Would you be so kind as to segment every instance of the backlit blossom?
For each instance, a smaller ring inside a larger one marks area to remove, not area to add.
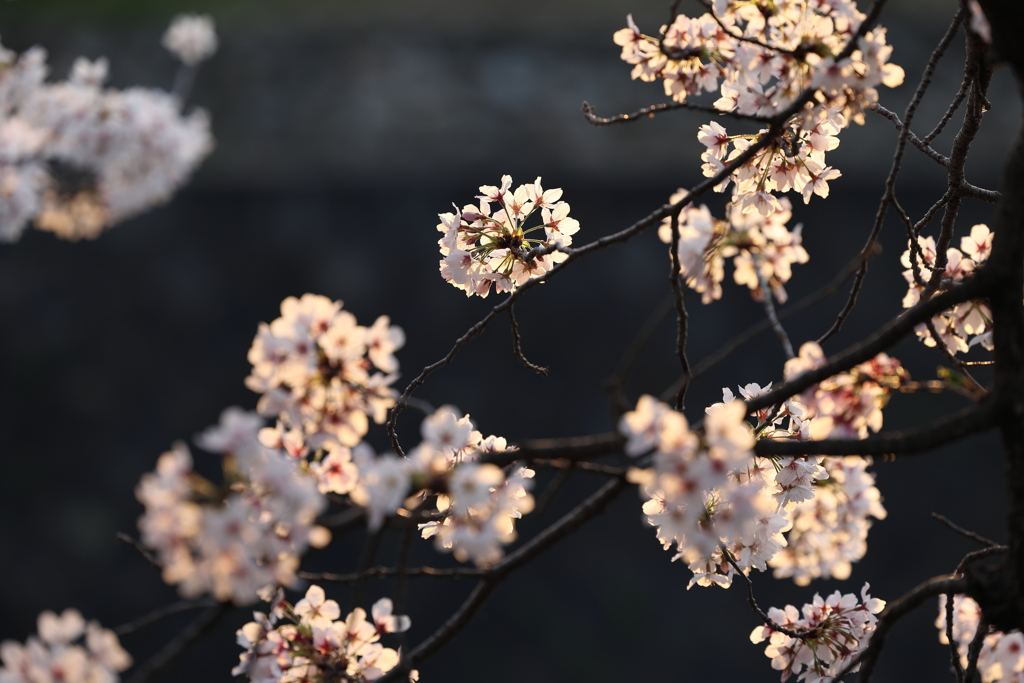
[[[530,279],[542,276],[567,257],[563,249],[572,244],[572,237],[579,229],[578,221],[568,216],[569,204],[559,200],[562,190],[544,190],[538,177],[534,183],[521,185],[512,192],[512,176],[502,176],[502,186],[480,186],[479,205],[468,205],[454,213],[439,214],[440,222],[436,229],[445,235],[438,242],[442,257],[440,268],[443,278],[470,295],[487,297],[493,285],[497,292],[511,292]],[[540,219],[532,228],[527,225],[530,218]],[[539,249],[549,253],[538,254]]]
[[[45,610],[38,617],[37,635],[29,636],[24,644],[11,640],[4,640],[0,645],[0,680],[4,683],[116,683],[120,680],[119,673],[132,666],[132,657],[121,647],[118,637],[112,630],[103,628],[97,621],[86,622],[77,610],[69,607],[60,615]]]

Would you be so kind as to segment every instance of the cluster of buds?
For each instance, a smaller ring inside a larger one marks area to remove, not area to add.
[[[532,278],[540,277],[568,256],[559,250],[572,244],[572,237],[579,229],[578,222],[568,216],[570,205],[560,200],[562,189],[543,190],[539,176],[534,183],[524,184],[511,191],[512,177],[504,175],[500,187],[480,186],[479,206],[469,205],[452,213],[438,214],[441,222],[436,228],[445,236],[438,241],[441,253],[440,270],[443,278],[469,295],[488,296],[492,283],[497,292],[510,292]],[[539,215],[541,221],[533,227],[526,227],[530,217]]]
[[[143,475],[135,494],[147,511],[138,521],[143,543],[155,551],[166,582],[178,586],[183,597],[194,597],[210,591],[220,601],[231,600],[240,605],[255,601],[259,588],[269,585],[294,585],[300,557],[310,545],[321,547],[330,541],[330,532],[314,523],[328,502],[318,490],[318,480],[287,452],[262,446],[257,437],[263,422],[259,416],[230,408],[223,413],[220,424],[205,431],[196,441],[204,449],[222,454],[225,483],[220,487],[194,472],[190,450],[181,442],[158,459],[156,471]]]
[[[83,683],[117,683],[120,679],[118,674],[132,665],[132,658],[121,646],[115,633],[94,621],[86,622],[76,609],[66,609],[60,616],[48,610],[38,616],[38,636],[29,636],[25,644],[10,640],[0,642],[0,681],[7,683],[39,683],[46,682]]]
[[[320,295],[304,294],[300,300],[290,296],[281,303],[281,316],[269,324],[261,323],[248,356],[253,369],[245,385],[262,395],[256,410],[262,415],[279,418],[283,435],[298,430],[289,438],[317,449],[332,440],[349,447],[357,445],[368,430],[369,418],[381,424],[395,401],[395,394],[389,385],[397,379],[398,362],[392,353],[404,345],[404,333],[385,316],[380,316],[370,328],[359,326],[351,312],[342,310],[342,303]]]
[[[109,65],[104,57],[93,62],[83,58],[76,60],[66,81],[47,83],[46,51],[37,46],[20,55],[0,47],[0,241],[16,241],[31,220],[38,228],[71,240],[96,238],[104,229],[169,199],[213,147],[207,114],[197,109],[185,117],[181,111],[182,104],[174,95],[157,89],[137,87],[121,90],[103,88]]]
[[[769,640],[765,653],[770,658],[773,669],[781,672],[783,683],[793,675],[798,675],[798,680],[813,683],[831,679],[843,670],[866,646],[877,624],[877,615],[884,607],[886,602],[868,595],[869,584],[864,584],[860,598],[853,594],[841,595],[838,590],[824,600],[816,593],[812,603],[804,605],[800,611],[790,604],[781,610],[774,607],[768,610],[768,617],[777,625],[799,633],[799,638],[788,635],[767,625],[755,628],[749,637],[754,644]]]
[[[1017,683],[1024,678],[1024,635],[1019,631],[1005,632],[990,630],[984,637],[983,643],[977,659],[977,669],[983,683]],[[954,595],[952,632],[957,648],[962,668],[967,669],[969,661],[970,645],[976,635],[982,615],[979,605],[971,598],[964,595]],[[939,615],[934,625],[939,629],[939,639],[941,643],[949,645],[946,620],[947,596],[943,595],[939,597]]]
[[[978,344],[992,351],[992,314],[986,302],[974,300],[964,302],[932,318],[932,324],[941,342],[950,353],[967,352],[971,346]],[[970,235],[962,237],[960,249],[947,248],[946,263],[939,289],[954,285],[971,277],[975,270],[987,260],[991,252],[994,235],[985,224],[973,225]],[[901,262],[906,269],[903,274],[910,286],[903,300],[903,307],[908,308],[916,305],[935,269],[936,249],[934,237],[918,237],[917,249],[908,248],[902,255]],[[914,330],[926,346],[933,347],[937,344],[926,324],[920,324]]]
[[[365,683],[376,680],[395,667],[401,659],[398,652],[379,643],[381,635],[404,632],[411,626],[409,616],[392,615],[393,607],[390,599],[382,598],[372,606],[370,621],[364,609],[357,607],[342,620],[338,602],[327,599],[322,587],[312,585],[301,600],[292,605],[285,600],[282,592],[265,592],[262,596],[271,603],[270,614],[254,611],[254,619],[236,632],[237,643],[246,650],[240,656],[240,663],[231,671],[235,676],[244,675],[254,683],[279,683],[306,681],[321,681],[325,683]],[[419,678],[414,670],[409,677],[412,682]]]
[[[865,438],[871,430],[876,432],[882,427],[883,419],[882,411],[893,392],[908,380],[908,375],[898,360],[881,353],[873,359],[810,387],[800,395],[798,405],[802,406],[804,438],[818,439],[831,438]],[[827,359],[817,342],[807,342],[801,346],[798,356],[786,362],[784,372],[785,379],[789,381],[808,371],[824,365]]]
[[[460,417],[452,407],[444,406],[423,421],[421,428],[423,440],[405,459],[392,454],[358,458],[359,483],[351,495],[353,501],[367,508],[370,528],[379,528],[386,516],[397,514],[427,519],[418,525],[424,538],[433,538],[438,551],[452,552],[459,561],[471,561],[481,567],[493,565],[504,557],[503,546],[516,540],[515,520],[532,511],[534,502],[530,492],[534,470],[514,465],[506,472],[496,465],[480,461],[487,455],[509,450],[505,438],[493,436],[485,438],[475,428],[468,415]]]
[[[773,209],[763,215],[759,212],[745,213],[739,203],[728,206],[728,221],[717,220],[703,203],[699,208],[689,205],[682,208],[678,220],[678,240],[677,247],[680,272],[689,287],[702,294],[702,301],[706,304],[721,297],[725,258],[733,258],[735,283],[748,286],[755,300],[762,301],[767,288],[779,303],[788,299],[784,285],[791,277],[793,263],[806,263],[809,257],[802,244],[800,224],[791,231],[785,227],[792,215],[790,201],[783,197],[778,203],[778,209]],[[659,238],[666,244],[671,243],[671,219],[666,219],[659,228]],[[672,204],[682,201],[688,193],[681,188],[668,200]]]
[[[851,563],[860,560],[867,551],[866,539],[872,523],[869,517],[884,519],[887,513],[881,502],[880,492],[875,486],[874,476],[866,470],[872,459],[856,456],[842,457],[826,457],[820,460],[824,478],[816,482],[812,496],[800,502],[788,513],[793,526],[787,534],[788,545],[777,553],[769,562],[776,578],[792,577],[797,585],[806,586],[815,578],[834,578],[842,580],[849,578],[852,568]]]
[[[840,175],[824,163],[824,152],[839,144],[835,135],[851,121],[864,124],[864,110],[878,101],[877,85],[895,87],[903,82],[903,69],[887,62],[893,49],[885,43],[886,29],[878,28],[856,36],[864,16],[851,0],[820,2],[809,0],[760,1],[716,0],[708,12],[695,19],[678,14],[671,25],[661,27],[660,38],[642,34],[629,16],[628,27],[615,33],[614,42],[622,47],[621,59],[633,65],[632,78],[647,81],[663,81],[665,94],[680,103],[703,91],[720,93],[714,108],[767,120],[790,106],[809,88],[815,88],[814,97],[787,124],[782,137],[744,165],[731,178],[736,184],[734,201],[746,211],[776,209],[778,201],[771,192],[799,191],[808,202],[811,193],[828,196],[827,181]],[[702,130],[702,136],[717,139],[704,156],[706,175],[714,176],[731,159],[743,152],[759,134],[730,136],[714,122]],[[849,56],[839,58],[851,40],[858,41]]]

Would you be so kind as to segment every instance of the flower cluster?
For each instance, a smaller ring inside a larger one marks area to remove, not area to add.
[[[163,35],[162,45],[180,59],[182,63],[189,67],[194,67],[214,54],[218,46],[213,20],[209,15],[183,14],[176,17]]]
[[[769,640],[765,653],[771,659],[773,669],[783,672],[780,679],[785,682],[793,675],[798,675],[798,680],[813,683],[832,679],[864,649],[877,624],[877,615],[884,607],[886,602],[868,595],[869,584],[864,584],[860,598],[853,594],[841,595],[838,590],[825,599],[816,594],[811,604],[805,604],[800,612],[790,604],[781,610],[773,607],[768,612],[768,616],[775,624],[800,633],[800,637],[792,637],[765,625],[754,629],[750,637],[754,645]]]
[[[870,458],[850,456],[846,457],[826,457],[820,462],[826,477],[816,482],[813,497],[800,501],[788,514],[793,526],[787,534],[788,544],[768,562],[776,578],[792,577],[797,585],[808,585],[813,578],[826,578],[847,579],[851,572],[851,563],[860,560],[867,551],[866,538],[872,523],[868,518],[884,519],[887,513],[881,502],[881,496],[875,485],[874,476],[865,469],[872,463]]]
[[[630,471],[631,481],[642,485],[647,501],[643,508],[649,523],[658,528],[657,536],[665,548],[677,547],[676,559],[688,561],[695,576],[689,585],[729,587],[735,571],[730,559],[742,570],[774,568],[776,577],[792,577],[801,586],[818,577],[847,578],[851,563],[864,556],[870,515],[881,520],[886,515],[873,476],[864,471],[871,461],[860,458],[789,457],[759,458],[752,451],[756,433],[758,438],[809,439],[815,418],[807,419],[808,409],[796,399],[785,402],[779,411],[769,408],[755,412],[756,428],[747,424],[744,405],[729,389],[723,389],[723,402],[707,408],[703,436],[692,431],[683,415],[649,396],[640,397],[635,410],[625,413],[618,428],[627,439],[626,453],[635,457],[653,452],[652,468]],[[748,401],[772,388],[751,383],[738,391]]]
[[[627,439],[626,454],[636,457],[653,450],[653,468],[630,470],[630,480],[641,485],[642,494],[648,499],[642,507],[649,523],[657,528],[657,537],[666,550],[675,545],[677,558],[687,562],[694,576],[689,585],[729,587],[734,571],[722,554],[723,548],[744,572],[754,567],[764,572],[767,562],[785,543],[782,533],[788,526],[783,506],[790,501],[772,496],[780,492],[768,464],[753,457],[754,433],[745,420],[745,405],[741,400],[718,404],[707,409],[703,434],[694,433],[683,415],[649,396],[642,396],[635,410],[625,413],[618,428]],[[809,493],[814,473],[814,462],[808,472],[797,471],[803,462],[788,471]],[[797,486],[789,487],[797,500]]]
[[[12,242],[18,239],[28,223],[67,239],[96,238],[104,229],[169,199],[213,147],[207,113],[197,110],[184,117],[177,99],[165,91],[139,87],[120,90],[102,88],[108,69],[107,59],[75,61],[67,81],[47,83],[46,51],[36,46],[19,56],[0,46],[0,241]]]
[[[703,91],[720,93],[714,108],[767,120],[788,108],[809,88],[815,89],[813,98],[788,122],[782,135],[738,169],[730,178],[735,184],[734,200],[745,212],[778,210],[778,201],[771,193],[794,190],[803,194],[806,203],[812,194],[828,195],[827,181],[840,176],[838,171],[825,165],[823,153],[838,146],[837,133],[852,121],[864,123],[863,111],[878,101],[877,85],[895,87],[903,82],[904,70],[888,62],[892,48],[885,43],[886,30],[880,27],[857,36],[863,16],[852,1],[785,0],[769,3],[734,0],[715,0],[710,12],[694,18],[678,14],[671,25],[661,27],[660,38],[642,34],[629,16],[628,27],[615,33],[614,42],[622,47],[621,59],[633,65],[632,78],[647,81],[663,80],[665,94],[680,102]],[[714,176],[730,161],[745,151],[767,128],[754,135],[729,135],[723,127],[715,123],[703,127],[699,136],[709,150],[703,155],[705,176]],[[848,57],[838,58],[852,39],[857,44]],[[715,188],[723,191],[728,181]]]
[[[394,405],[394,392],[389,386],[397,377],[398,363],[393,354],[404,345],[404,334],[399,327],[390,325],[389,316],[380,316],[370,328],[358,325],[354,315],[342,309],[342,303],[320,295],[306,294],[299,299],[288,297],[281,303],[281,316],[269,324],[261,323],[248,356],[253,369],[245,385],[262,395],[257,408],[259,414],[280,419],[282,433],[294,442],[300,439],[313,448],[319,448],[331,440],[349,447],[355,446],[368,431],[369,417],[378,423],[383,423],[388,409]]]
[[[120,680],[118,674],[132,665],[132,658],[121,646],[115,633],[94,621],[86,622],[76,609],[66,609],[60,616],[48,610],[38,616],[38,636],[29,636],[25,644],[10,640],[0,642],[0,680],[4,683],[38,683],[56,681],[67,683],[115,683]]]
[[[235,676],[244,675],[254,683],[321,681],[328,683],[363,683],[376,680],[399,664],[399,653],[378,643],[382,634],[405,632],[412,625],[409,616],[392,615],[393,607],[390,599],[382,598],[371,607],[371,621],[363,608],[356,608],[342,620],[338,602],[327,599],[322,587],[312,585],[301,600],[292,605],[286,601],[281,592],[263,594],[273,604],[270,613],[254,612],[254,619],[236,632],[237,643],[246,650],[240,657],[240,663],[231,671]],[[419,675],[412,671],[408,680],[417,680]]]
[[[405,459],[389,453],[374,457],[360,453],[356,461],[359,469],[359,484],[351,494],[352,501],[367,507],[370,529],[379,528],[386,516],[401,512],[411,516],[413,510],[426,521],[419,525],[424,538],[434,537],[437,550],[452,552],[459,561],[471,561],[482,567],[492,565],[504,557],[503,547],[516,539],[515,520],[534,509],[530,491],[534,470],[513,466],[509,475],[496,465],[481,461],[486,455],[510,450],[504,438],[493,436],[485,438],[476,430],[468,415],[459,417],[454,408],[445,405],[425,420],[421,427],[423,440]]]
[[[760,212],[744,213],[739,203],[728,206],[728,221],[717,221],[703,203],[699,208],[687,204],[681,211],[678,220],[679,239],[677,245],[680,271],[689,287],[702,294],[704,304],[721,297],[721,282],[724,277],[724,259],[733,257],[735,283],[749,287],[755,300],[763,300],[765,286],[770,288],[772,296],[782,303],[788,299],[783,285],[791,278],[793,263],[806,263],[809,257],[802,245],[801,232],[802,226],[798,225],[791,231],[785,227],[792,215],[790,201],[783,197],[778,203],[778,209],[773,209],[763,216]],[[659,228],[659,238],[666,244],[671,242],[671,221],[667,218]],[[680,188],[668,201],[672,204],[682,201],[688,192]]]
[[[268,585],[294,585],[299,558],[309,545],[320,547],[330,542],[330,532],[314,524],[317,516],[326,506],[326,500],[318,490],[318,480],[303,468],[299,461],[286,452],[263,446],[257,436],[263,421],[257,415],[232,408],[223,412],[219,426],[210,428],[197,438],[198,446],[223,455],[225,483],[219,487],[194,472],[192,457],[186,445],[179,443],[159,458],[155,472],[143,475],[135,494],[147,511],[138,521],[143,543],[156,551],[165,582],[178,585],[183,596],[193,597],[210,591],[218,600],[246,604],[255,601],[259,589]]]
[[[977,669],[983,683],[1019,683],[1024,680],[1024,635],[1020,631],[1004,632],[992,630],[985,635],[977,662]],[[954,595],[952,632],[960,658],[961,665],[965,670],[968,665],[970,644],[976,635],[982,615],[979,605],[971,598],[964,595]],[[941,643],[949,645],[946,629],[946,596],[942,594],[939,598],[939,615],[935,622]]]
[[[510,292],[530,279],[542,276],[556,264],[565,260],[566,254],[558,250],[571,245],[573,236],[579,229],[578,221],[568,216],[570,205],[560,200],[562,189],[543,190],[539,176],[534,183],[524,184],[511,191],[512,177],[505,175],[500,187],[480,186],[479,205],[468,205],[451,213],[438,214],[441,222],[436,228],[445,236],[438,241],[441,253],[440,270],[443,278],[470,295],[488,296],[492,283],[497,292]],[[539,213],[540,224],[527,228],[527,221]],[[543,237],[530,235],[543,229]]]
[[[932,318],[932,323],[942,343],[950,353],[967,352],[971,346],[978,344],[992,351],[991,312],[984,301],[966,301]],[[952,285],[968,278],[987,260],[991,252],[994,235],[985,224],[973,225],[970,235],[962,237],[960,249],[947,248],[946,263],[940,287]],[[936,249],[934,237],[918,237],[917,249],[908,248],[901,258],[909,288],[903,300],[903,307],[908,308],[916,305],[935,269]],[[937,345],[925,323],[915,327],[916,333],[926,346],[933,347]]]
[[[876,432],[881,428],[883,420],[882,410],[892,395],[909,377],[898,360],[881,353],[873,359],[810,387],[799,396],[799,404],[803,410],[807,437],[813,439],[836,438],[865,438],[870,430]],[[785,379],[789,381],[808,371],[824,365],[827,360],[817,342],[807,342],[801,346],[798,356],[786,362],[784,372]]]

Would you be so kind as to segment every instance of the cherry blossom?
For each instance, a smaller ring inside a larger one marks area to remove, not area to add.
[[[818,91],[802,110],[788,121],[781,135],[714,189],[722,192],[729,183],[735,184],[733,203],[744,213],[755,211],[764,215],[781,210],[775,192],[799,191],[807,203],[812,194],[828,197],[828,182],[842,174],[825,163],[824,153],[838,146],[838,133],[851,121],[864,124],[863,111],[878,101],[877,86],[895,87],[903,83],[904,70],[888,61],[893,49],[885,43],[886,29],[876,28],[859,37],[855,34],[864,16],[852,1],[822,2],[791,0],[756,6],[739,0],[721,0],[708,7],[711,11],[693,19],[679,13],[670,25],[662,26],[658,37],[643,34],[629,16],[628,27],[615,33],[613,42],[622,47],[621,60],[633,65],[632,78],[650,82],[662,80],[665,94],[680,103],[704,91],[720,93],[714,104],[717,109],[768,119],[788,107],[809,87]],[[769,129],[763,128],[756,134],[729,135],[723,126],[714,122],[701,127],[698,138],[708,149],[702,157],[704,175],[713,177]],[[858,41],[848,57],[837,59],[851,40]]]
[[[348,447],[356,446],[367,432],[370,420],[382,424],[389,408],[394,405],[394,392],[389,386],[397,377],[398,362],[392,354],[404,344],[404,333],[385,316],[380,316],[371,328],[360,327],[350,312],[342,310],[342,302],[310,293],[299,298],[288,297],[281,304],[281,316],[269,324],[261,323],[248,356],[253,369],[245,384],[262,396],[256,408],[261,415],[278,418],[285,433],[300,429],[307,446],[318,448],[331,440]]]
[[[341,620],[337,601],[327,599],[321,586],[311,585],[304,598],[293,606],[282,598],[274,600],[274,610],[269,616],[262,612],[254,612],[254,619],[236,632],[237,644],[246,650],[240,656],[240,662],[231,672],[236,676],[245,675],[253,682],[266,683],[331,680],[341,683],[365,683],[376,680],[395,667],[400,659],[398,652],[379,643],[381,634],[404,632],[411,626],[410,617],[403,615],[392,615],[392,601],[383,597],[372,606],[373,622],[367,622],[365,609],[358,607]],[[408,680],[418,680],[418,674],[413,670]]]
[[[445,235],[438,243],[443,258],[440,263],[441,276],[468,295],[487,297],[492,285],[499,292],[511,292],[530,279],[541,276],[568,257],[563,250],[572,243],[572,237],[579,229],[578,222],[568,216],[569,205],[561,200],[562,189],[544,190],[539,177],[531,184],[524,184],[511,191],[512,177],[505,174],[500,187],[480,186],[479,205],[468,205],[454,213],[438,214],[441,221],[436,228]],[[540,224],[527,228],[527,220],[540,213]],[[545,238],[530,235],[542,228]]]
[[[47,82],[46,52],[38,46],[18,55],[0,46],[0,241],[15,242],[31,220],[37,228],[70,240],[95,238],[105,229],[168,200],[212,149],[209,119],[204,111],[196,109],[184,116],[177,97],[155,88],[134,87],[123,90],[102,87],[108,72],[108,60],[76,60],[66,81]]]
[[[991,332],[992,314],[986,302],[976,300],[962,303],[932,318],[932,324],[943,346],[951,353],[965,353],[973,346],[979,344],[992,351]],[[969,279],[978,268],[986,262],[991,252],[994,235],[985,224],[977,224],[972,227],[970,234],[961,238],[960,249],[952,248],[947,249],[946,265],[938,290]],[[909,285],[908,291],[903,300],[903,307],[908,308],[917,304],[935,268],[936,258],[936,249],[934,237],[918,237],[916,250],[910,248],[901,256],[901,262],[906,269],[903,274]],[[938,344],[925,324],[915,327],[916,334],[926,346],[933,347]]]
[[[765,653],[772,661],[772,668],[782,672],[781,678],[783,682],[796,674],[800,681],[816,682],[831,679],[850,663],[867,644],[877,624],[877,615],[884,607],[886,602],[868,595],[869,584],[864,584],[860,598],[853,594],[842,594],[837,590],[824,600],[816,593],[811,604],[805,604],[799,612],[790,604],[781,610],[772,606],[768,611],[768,616],[774,623],[803,634],[799,637],[794,637],[773,629],[767,625],[755,628],[749,637],[754,645],[769,640]]]
[[[184,597],[195,597],[209,591],[219,600],[245,604],[255,601],[259,588],[269,585],[294,585],[299,556],[311,545],[321,546],[330,541],[330,532],[315,524],[316,517],[326,506],[316,471],[289,453],[263,445],[258,436],[263,422],[257,415],[229,407],[223,414],[219,425],[206,430],[196,438],[201,447],[222,454],[227,485],[222,488],[193,472],[191,452],[181,442],[158,459],[156,472],[143,475],[135,494],[147,511],[138,521],[143,543],[155,550],[165,582],[178,586]],[[330,486],[333,482],[328,475],[323,476]]]
[[[789,231],[786,226],[792,215],[791,204],[787,198],[781,198],[764,216],[760,211],[746,212],[738,201],[728,205],[728,221],[716,220],[704,204],[698,208],[688,205],[681,210],[678,222],[679,237],[677,247],[680,269],[687,285],[701,294],[705,304],[721,297],[722,291],[720,284],[724,277],[724,259],[733,258],[735,283],[749,287],[754,300],[764,300],[763,283],[771,287],[771,297],[783,303],[789,298],[783,285],[791,278],[793,263],[806,263],[809,257],[802,245],[801,224]],[[667,218],[659,228],[659,238],[667,244],[671,242],[671,223]],[[685,199],[686,191],[681,189],[670,197],[669,203],[675,204]]]
[[[121,646],[116,634],[95,621],[86,623],[80,612],[70,607],[59,615],[47,610],[38,615],[37,635],[29,636],[24,645],[11,639],[0,642],[0,681],[7,683],[36,683],[58,681],[73,683],[107,682],[115,683],[121,679],[118,674],[132,666],[132,658]]]

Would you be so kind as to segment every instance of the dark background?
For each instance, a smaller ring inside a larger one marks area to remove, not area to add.
[[[210,110],[218,146],[187,187],[170,202],[87,243],[71,244],[32,229],[15,245],[0,245],[0,572],[0,638],[25,640],[41,610],[72,606],[112,627],[177,598],[132,548],[115,543],[115,531],[136,532],[135,483],[176,439],[191,439],[231,404],[253,409],[256,397],[244,388],[247,351],[259,322],[273,320],[283,297],[312,292],[342,300],[364,325],[385,313],[408,334],[399,386],[441,355],[497,300],[468,299],[437,276],[436,215],[510,172],[517,184],[543,175],[545,187],[562,187],[581,228],[578,244],[621,229],[663,203],[675,188],[700,180],[696,128],[709,117],[680,111],[624,126],[594,129],[578,113],[584,98],[606,115],[666,100],[659,85],[633,82],[610,37],[631,10],[641,28],[652,34],[668,15],[668,2],[402,1],[394,3],[229,1],[179,2],[20,0],[0,2],[0,37],[7,48],[48,47],[53,76],[63,78],[75,56],[110,57],[112,84],[170,86],[176,65],[158,41],[176,11],[210,11],[217,21],[222,50],[201,70],[191,102]],[[747,638],[757,623],[740,588],[684,590],[690,573],[660,548],[629,491],[602,516],[503,584],[469,628],[421,669],[426,681],[776,680],[768,660]],[[614,428],[602,383],[635,333],[668,292],[666,251],[652,230],[629,243],[591,256],[521,301],[517,311],[527,356],[552,370],[540,379],[515,362],[504,317],[416,393],[436,405],[451,403],[472,415],[481,431],[514,439],[594,433]],[[847,582],[819,581],[804,589],[758,574],[754,578],[761,606],[803,605],[817,592],[856,592],[869,579],[875,596],[891,600],[930,576],[951,571],[971,545],[929,518],[934,510],[995,539],[1004,538],[1003,461],[992,435],[874,466],[890,517],[872,528],[868,554]],[[794,267],[791,302],[829,281],[864,243],[897,136],[889,123],[877,117],[844,132],[828,163],[842,170],[829,198],[794,207],[812,261]],[[955,8],[954,2],[894,2],[883,22],[910,84],[881,94],[884,105],[900,111]],[[832,354],[898,313],[905,286],[897,259],[907,243],[899,223],[888,221],[856,312],[825,350]],[[938,644],[930,606],[897,628],[877,675],[879,682],[944,677],[949,653]],[[690,359],[697,362],[764,314],[732,280],[729,266],[722,300],[706,307],[690,294]],[[693,385],[687,401],[692,419],[727,386],[780,379],[784,357],[775,337],[764,334]],[[1009,74],[999,73],[989,94],[993,104],[967,168],[970,182],[993,189],[1021,108]],[[222,682],[238,658],[233,633],[248,617],[239,608],[167,678]],[[471,584],[413,580],[409,606],[412,645],[426,637],[464,597]],[[628,397],[660,392],[678,376],[673,325],[666,320],[627,386]],[[917,217],[946,187],[943,170],[910,149],[900,184],[900,200]],[[959,395],[897,396],[885,413],[886,429],[922,425],[965,404]],[[960,38],[942,65],[915,127],[929,131],[961,80]],[[820,336],[842,305],[843,293],[785,322],[795,345]],[[601,484],[592,474],[575,474],[542,519],[525,518],[521,535],[527,538]],[[122,641],[139,662],[196,615],[182,615]],[[358,532],[307,563],[315,570],[353,571],[363,537]],[[933,378],[942,356],[909,339],[893,351],[920,381]],[[991,206],[968,202],[957,235],[991,218]],[[446,567],[452,560],[419,541],[413,561]],[[405,444],[415,444],[419,417],[407,410],[399,425]],[[369,597],[391,594],[394,584],[376,580]],[[347,588],[327,586],[328,594],[349,607]],[[214,457],[196,452],[199,469],[215,470]],[[959,115],[935,146],[947,151]],[[384,428],[374,426],[368,440],[385,448]],[[392,561],[396,538],[387,538],[381,561]],[[724,196],[705,199],[721,216]]]

